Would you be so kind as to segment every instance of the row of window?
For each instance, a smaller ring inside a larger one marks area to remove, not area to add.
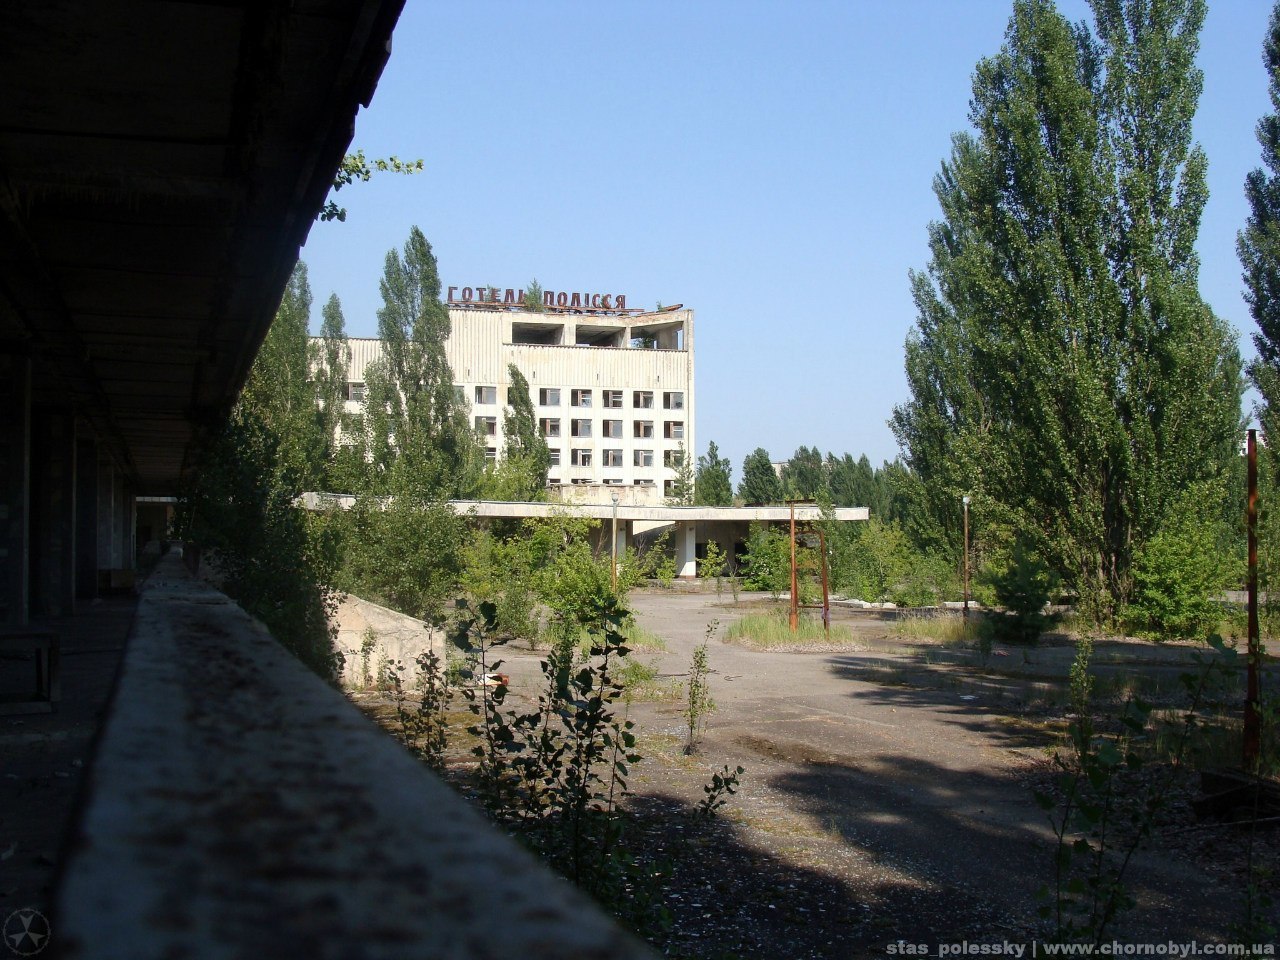
[[[593,450],[586,448],[571,448],[569,462],[574,467],[588,467],[593,465]],[[602,466],[609,468],[620,468],[624,466],[624,451],[620,449],[605,449],[600,451]],[[655,462],[655,451],[651,449],[633,449],[633,467],[653,467]],[[669,468],[677,468],[682,464],[681,451],[677,450],[663,451],[663,465]],[[554,467],[561,465],[561,450],[557,448],[550,448],[550,465]]]
[[[593,406],[593,389],[584,389],[570,390],[570,406],[584,408]],[[624,390],[602,390],[602,407],[609,409],[621,409],[624,405]],[[636,409],[653,409],[655,396],[654,391],[632,391],[632,407]],[[559,406],[561,402],[561,390],[557,388],[540,388],[539,393],[539,406]],[[680,391],[668,391],[663,393],[663,409],[674,410],[684,410],[684,393]]]
[[[497,416],[476,416],[473,421],[475,430],[485,436],[497,436]],[[574,438],[590,438],[593,434],[593,422],[588,419],[572,419],[570,423],[570,436]],[[560,418],[543,418],[538,422],[543,438],[558,438],[562,436]],[[601,422],[603,438],[620,439],[624,437],[624,420],[606,420]],[[636,420],[632,426],[632,437],[639,439],[653,439],[655,422]],[[684,436],[684,423],[680,421],[665,421],[664,426],[664,438],[671,440],[682,440]]]
[[[593,434],[593,422],[588,419],[573,419],[569,421],[571,438],[590,438]],[[601,424],[601,437],[620,439],[624,437],[624,420],[603,420]],[[655,421],[636,420],[632,422],[632,437],[640,439],[652,439],[655,435]],[[539,421],[540,431],[545,438],[556,438],[562,436],[561,420],[557,418],[544,418]],[[684,421],[665,421],[663,425],[663,434],[666,439],[679,440],[684,439]]]
[[[664,482],[664,495],[669,497],[675,494],[675,481],[667,478]],[[571,485],[587,485],[596,482],[593,478],[575,478],[568,481]],[[639,487],[646,487],[655,485],[652,479],[634,479],[631,485]],[[618,478],[605,478],[601,481],[604,485],[619,486],[623,485],[623,481]],[[556,478],[552,478],[547,481],[552,486],[560,485],[562,481]]]
[[[497,403],[497,386],[475,386],[474,391],[474,404],[479,405],[493,405]],[[592,405],[593,389],[575,389],[570,391],[570,406],[589,409]],[[618,409],[623,408],[624,390],[601,390],[603,408]],[[636,409],[652,409],[654,405],[654,391],[632,391],[632,407]],[[663,392],[663,410],[684,410],[684,393],[680,391]],[[539,405],[544,406],[559,406],[561,402],[561,390],[557,388],[541,388],[539,392]],[[347,399],[356,402],[364,402],[366,395],[366,385],[362,382],[348,382],[347,387]],[[454,386],[460,400],[465,399],[464,387]]]

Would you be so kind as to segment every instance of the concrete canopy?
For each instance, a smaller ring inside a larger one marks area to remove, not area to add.
[[[351,139],[357,106],[368,103],[389,52],[391,32],[404,0],[18,0],[6,4],[0,22],[0,302],[0,351],[32,358],[32,405],[71,412],[89,427],[140,492],[172,493],[193,438],[223,417],[242,386],[298,254]]]

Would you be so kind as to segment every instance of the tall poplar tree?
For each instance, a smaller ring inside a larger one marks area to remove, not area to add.
[[[1250,365],[1249,375],[1262,397],[1260,417],[1269,450],[1280,450],[1277,416],[1280,412],[1280,2],[1272,11],[1264,46],[1263,60],[1269,77],[1268,89],[1273,111],[1258,122],[1257,131],[1265,167],[1252,170],[1245,181],[1245,193],[1251,209],[1246,227],[1240,234],[1238,248],[1244,269],[1245,297],[1258,330],[1252,338],[1259,357]]]
[[[476,489],[482,469],[483,453],[468,421],[469,407],[453,388],[453,375],[444,350],[451,328],[447,311],[440,299],[440,283],[435,255],[420,229],[414,226],[404,246],[402,255],[393,249],[387,253],[380,287],[384,304],[377,314],[384,356],[366,372],[366,410],[364,426],[374,475],[374,490],[408,493],[421,498],[469,497]]]
[[[247,414],[260,422],[276,444],[278,468],[287,473],[286,483],[297,490],[318,489],[323,483],[323,467],[326,443],[317,408],[310,353],[309,325],[312,296],[305,264],[299,260],[294,269],[268,333],[256,357],[240,401]]]
[[[720,458],[717,445],[710,441],[707,454],[699,457],[694,482],[694,502],[699,505],[720,506],[732,506],[733,489],[731,479],[731,462],[726,458]]]
[[[783,499],[781,484],[767,451],[763,448],[757,448],[743,459],[742,476],[737,492],[739,498],[746,504],[777,504]]]
[[[527,380],[514,364],[508,364],[509,383],[507,405],[503,421],[504,445],[504,468],[518,478],[517,488],[512,492],[521,500],[538,500],[544,496],[550,463],[549,449],[539,429],[536,412],[531,397]]]
[[[944,547],[958,557],[961,496],[971,493],[980,539],[1028,542],[1076,587],[1089,613],[1112,618],[1130,593],[1133,551],[1157,531],[1186,489],[1228,468],[1236,437],[1240,400],[1239,359],[1229,328],[1201,301],[1193,246],[1205,195],[1203,154],[1191,144],[1190,125],[1202,81],[1194,63],[1203,11],[1201,0],[1093,0],[1097,35],[1068,23],[1049,0],[1016,0],[1002,51],[977,66],[969,115],[975,131],[954,137],[952,154],[934,183],[943,218],[929,228],[931,259],[927,273],[910,277],[919,318],[906,346],[906,371],[913,398],[890,421],[919,485],[923,547]]]

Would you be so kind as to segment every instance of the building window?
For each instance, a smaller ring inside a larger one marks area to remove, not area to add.
[[[634,458],[633,462],[635,467],[652,467],[654,460],[654,452],[650,449],[636,449],[634,452]]]
[[[664,466],[671,468],[679,468],[683,463],[683,451],[679,450],[664,450]]]
[[[621,439],[623,436],[623,421],[619,420],[606,420],[602,422],[602,436],[608,438]]]
[[[488,461],[496,461],[497,457],[497,447],[485,447],[485,456]]]
[[[571,449],[571,457],[570,461],[572,466],[581,467],[589,467],[592,463],[592,453],[591,449],[577,448]]]
[[[575,419],[571,421],[571,436],[577,438],[588,438],[592,436],[592,421],[588,419]]]
[[[571,406],[578,407],[588,408],[592,406],[592,391],[589,389],[576,389],[571,391]]]
[[[653,486],[655,482],[651,479],[636,479],[632,482],[634,486]]]
[[[539,391],[539,404],[542,406],[560,406],[560,390],[557,388],[541,388]]]
[[[549,466],[556,467],[560,466],[561,460],[561,450],[558,448],[549,448]]]
[[[466,403],[466,391],[464,386],[455,384],[453,387],[455,400],[461,403]]]
[[[623,391],[619,390],[604,390],[602,403],[605,408],[622,408],[623,404]]]
[[[664,409],[673,410],[680,410],[684,409],[684,392],[664,392]]]
[[[606,485],[622,485],[624,481],[620,478],[604,478],[602,482]]]
[[[347,385],[347,399],[354,402],[361,403],[365,402],[366,388],[365,383],[361,382],[349,382]]]
[[[561,436],[561,422],[559,418],[544,418],[539,420],[539,425],[541,433],[544,438],[548,437],[555,438]]]
[[[573,478],[570,482],[574,485],[589,485],[593,482],[591,478]]]
[[[602,466],[607,467],[612,467],[621,468],[623,465],[623,451],[620,449],[604,449],[603,454]]]
[[[491,437],[496,436],[496,417],[490,416],[478,416],[474,418],[475,428],[481,435]]]
[[[653,438],[654,429],[654,425],[652,421],[634,421],[633,428],[633,434],[634,438],[649,439]]]
[[[654,399],[652,391],[635,391],[633,394],[633,407],[639,409],[650,409],[653,407]]]
[[[664,482],[664,496],[669,498],[675,496],[675,488],[676,482],[672,479],[666,479]]]
[[[474,390],[475,404],[491,405],[497,403],[497,388],[494,386],[476,386]]]
[[[667,439],[678,440],[684,439],[684,422],[680,421],[666,421],[664,424],[664,435]]]
[[[561,484],[561,480],[558,478],[548,478],[547,482],[549,486],[556,486]]]

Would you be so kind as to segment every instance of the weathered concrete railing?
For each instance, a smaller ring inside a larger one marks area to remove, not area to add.
[[[51,921],[61,957],[131,957],[498,958],[637,958],[651,955],[583,897],[496,830],[335,692],[304,669],[228,598],[189,576],[177,557],[167,557],[144,587],[113,707],[89,776],[89,794]]]

